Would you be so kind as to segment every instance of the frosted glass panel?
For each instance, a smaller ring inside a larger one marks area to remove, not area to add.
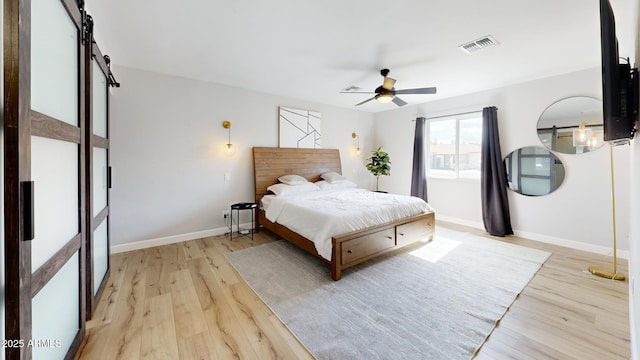
[[[31,143],[32,178],[35,183],[35,238],[32,242],[32,270],[36,270],[79,232],[78,178],[79,144],[32,136]]]
[[[534,158],[521,158],[521,171],[522,175],[528,175],[549,176],[551,167],[551,157],[536,157]]]
[[[526,177],[521,179],[521,192],[524,194],[534,196],[539,196],[548,194],[553,191],[551,179],[527,178]]]
[[[107,229],[108,217],[98,226],[94,232],[93,239],[93,283],[94,281],[93,291],[94,295],[96,294],[108,268],[108,243],[107,241],[108,233]]]
[[[31,5],[31,105],[32,109],[75,126],[78,126],[78,33],[77,29],[64,8],[61,1],[41,0],[32,0]]]
[[[33,359],[64,359],[79,329],[79,313],[80,309],[79,302],[80,291],[79,284],[79,255],[77,251],[59,271],[32,300],[33,319],[32,324],[32,336],[39,341],[39,346],[33,346]]]
[[[561,161],[552,153],[543,148],[535,147],[526,147],[515,150],[505,157],[504,162],[509,188],[518,193],[531,196],[539,196],[548,194],[556,190],[563,182],[565,175],[564,167]]]
[[[104,138],[107,138],[107,79],[95,59],[92,62],[92,103],[93,133]]]
[[[107,206],[107,150],[102,148],[93,148],[93,190],[92,194],[93,206],[92,213],[93,217],[97,216],[101,210]]]

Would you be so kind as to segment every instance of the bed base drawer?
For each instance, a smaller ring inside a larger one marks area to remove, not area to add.
[[[372,233],[346,241],[341,243],[341,264],[344,265],[354,262],[395,246],[395,233],[393,228],[390,228]]]
[[[426,218],[400,225],[396,226],[396,241],[398,246],[402,246],[421,240],[432,237],[433,231],[433,217],[429,218]]]

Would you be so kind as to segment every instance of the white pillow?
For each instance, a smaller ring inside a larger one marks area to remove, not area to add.
[[[282,183],[290,185],[298,185],[303,184],[308,182],[309,181],[305,178],[301,176],[297,175],[285,175],[278,178],[278,180]]]
[[[286,196],[299,194],[311,192],[321,190],[318,186],[310,182],[298,185],[291,185],[280,183],[269,186],[267,189],[272,192],[278,196]]]
[[[357,184],[349,180],[345,180],[335,183],[330,183],[326,181],[322,180],[315,183],[321,190],[334,190],[352,188],[356,188]]]
[[[347,181],[347,178],[335,172],[329,172],[321,175],[320,177],[324,180],[330,183],[336,183],[344,181]]]

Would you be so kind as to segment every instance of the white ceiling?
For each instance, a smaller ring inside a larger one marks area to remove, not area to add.
[[[402,95],[402,99],[412,105],[592,67],[600,65],[599,0],[429,0],[384,1],[380,0],[274,0],[270,1],[248,0],[87,0],[88,12],[94,16],[96,38],[103,52],[110,55],[115,64],[344,107],[373,112],[395,109],[396,105],[373,102],[357,107],[353,105],[371,96],[360,94],[339,94],[343,88],[354,85],[371,92],[382,83],[380,68],[391,68],[389,76],[397,80],[396,89],[437,86],[438,95]],[[632,28],[635,8],[632,0],[613,0],[618,28]],[[472,55],[464,53],[457,46],[490,34],[501,44]],[[621,45],[621,56],[631,56],[625,49]]]

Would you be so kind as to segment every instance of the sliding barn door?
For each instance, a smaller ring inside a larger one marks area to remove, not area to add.
[[[92,316],[109,274],[110,266],[109,247],[109,188],[111,187],[109,159],[109,103],[108,99],[109,73],[108,65],[95,42],[91,40],[92,46],[86,46],[86,84],[87,106],[86,116],[87,152],[87,223],[87,305],[88,317]],[[88,16],[88,39],[93,39],[93,20]]]
[[[84,334],[85,312],[85,248],[85,145],[84,96],[84,78],[83,13],[74,0],[5,0],[4,26],[5,78],[5,217],[6,313],[7,359],[63,359],[75,352]]]

